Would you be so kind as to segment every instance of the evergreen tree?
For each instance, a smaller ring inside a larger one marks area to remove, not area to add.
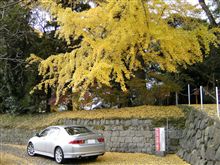
[[[33,17],[32,10],[26,7],[18,1],[13,1],[1,0],[0,3],[1,8],[0,9],[1,20],[0,23],[0,87],[0,112],[19,113],[24,113],[28,111],[35,112],[41,109],[45,112],[47,96],[42,92],[38,92],[31,96],[29,93],[35,84],[39,83],[40,76],[38,76],[37,69],[36,65],[28,68],[24,68],[27,63],[25,61],[28,56],[32,53],[37,53],[41,58],[46,58],[52,53],[58,52],[58,53],[67,51],[65,46],[64,46],[63,42],[54,37],[54,32],[46,33],[39,35],[39,32],[38,32],[30,26],[30,21],[31,23]],[[44,101],[43,107],[40,106],[42,101]]]

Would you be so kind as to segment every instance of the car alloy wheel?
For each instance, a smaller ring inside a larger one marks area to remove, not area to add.
[[[27,152],[29,156],[34,156],[35,152],[34,149],[34,145],[30,142],[27,147]]]
[[[61,163],[65,162],[64,161],[64,157],[62,149],[59,147],[58,146],[55,150],[54,157],[55,157],[55,161],[60,164]]]

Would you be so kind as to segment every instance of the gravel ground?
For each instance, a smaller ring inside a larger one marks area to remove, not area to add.
[[[67,160],[66,164],[89,164],[94,165],[92,164],[109,165],[118,165],[116,164],[125,165],[188,165],[188,164],[175,155],[168,155],[165,157],[159,157],[152,155],[136,153],[119,153],[107,152],[104,156],[100,156],[97,160],[87,160],[89,159],[75,160],[73,159]],[[9,165],[57,165],[53,159],[46,157],[42,156],[38,156],[30,157],[26,154],[26,146],[18,145],[5,144],[1,144],[0,149],[0,164],[5,165],[7,161]]]

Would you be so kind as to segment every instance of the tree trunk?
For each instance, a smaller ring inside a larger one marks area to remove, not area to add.
[[[52,92],[51,88],[48,88],[48,91],[46,95],[46,112],[51,112],[51,107],[49,103],[49,98],[50,100]]]
[[[218,25],[215,20],[211,12],[205,2],[205,0],[199,0],[199,3],[202,8],[205,12],[209,20],[211,25],[215,27],[218,26]]]
[[[79,93],[73,93],[72,96],[71,100],[72,98],[72,110],[75,111],[79,110],[80,107],[79,102],[79,97],[80,97]]]
[[[198,104],[198,95],[196,95],[196,104]]]

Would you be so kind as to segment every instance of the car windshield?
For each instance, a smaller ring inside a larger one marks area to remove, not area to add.
[[[84,127],[67,127],[65,128],[66,132],[70,135],[73,135],[86,133],[90,133],[92,132],[88,129]]]

